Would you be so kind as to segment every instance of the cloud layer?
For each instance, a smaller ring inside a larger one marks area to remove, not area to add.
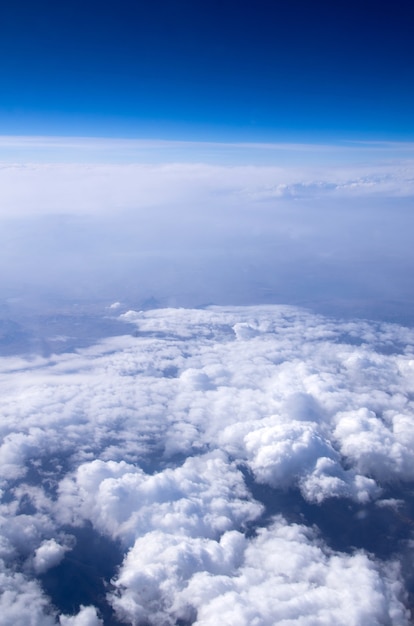
[[[203,144],[176,142],[42,138],[4,138],[0,139],[0,150],[12,150],[0,167],[0,263],[9,270],[0,277],[0,293],[15,302],[17,298],[33,311],[33,299],[47,304],[85,302],[91,307],[109,301],[129,302],[129,308],[141,307],[149,300],[155,305],[197,307],[209,303],[226,304],[287,303],[315,307],[319,312],[341,314],[350,310],[360,316],[397,320],[404,323],[412,317],[412,292],[409,278],[414,270],[414,256],[410,234],[414,226],[411,208],[414,189],[412,144],[349,144],[340,146]]]
[[[302,164],[276,165],[228,165],[212,163],[185,162],[104,164],[88,163],[4,163],[0,165],[0,219],[35,216],[68,215],[120,215],[123,211],[146,212],[160,207],[168,214],[167,207],[177,215],[191,215],[201,203],[213,209],[212,200],[218,202],[222,207],[247,209],[252,203],[310,200],[337,202],[347,200],[413,197],[414,192],[413,159],[390,162],[323,165]]]
[[[410,550],[410,525],[404,519],[404,489],[413,482],[413,405],[414,331],[400,326],[360,321],[336,321],[292,307],[212,307],[204,310],[174,309],[124,313],[120,318],[136,326],[135,336],[114,337],[72,354],[25,358],[11,357],[0,359],[1,420],[1,504],[2,612],[4,624],[68,624],[95,626],[103,622],[98,610],[106,603],[125,624],[163,626],[181,620],[189,624],[357,624],[409,624],[402,553]],[[70,562],[79,529],[88,526],[119,546],[122,561],[100,605],[76,604],[72,615],[51,604],[41,586],[45,576]],[[355,511],[354,525],[373,511],[389,511],[406,529],[386,559],[355,545],[339,552],[307,519],[307,510],[323,507],[334,501]],[[283,499],[289,493],[296,503],[295,522]]]

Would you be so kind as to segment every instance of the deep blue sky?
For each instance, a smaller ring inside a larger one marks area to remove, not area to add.
[[[111,1],[67,0],[51,1],[16,0],[0,3],[0,134],[63,134],[236,140],[357,138],[414,139],[414,3],[410,0],[379,3],[375,0],[346,1],[294,0],[123,0]]]

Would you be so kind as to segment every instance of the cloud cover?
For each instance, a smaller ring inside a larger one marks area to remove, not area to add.
[[[132,625],[199,624],[356,624],[409,624],[403,554],[410,553],[411,524],[402,521],[405,531],[385,557],[352,543],[341,551],[308,520],[309,512],[337,501],[344,511],[355,510],[353,524],[376,511],[389,510],[395,522],[404,516],[404,486],[413,484],[413,405],[414,331],[401,326],[363,321],[336,321],[293,307],[259,306],[255,307],[211,307],[205,310],[169,309],[124,313],[121,318],[136,326],[135,336],[114,337],[77,352],[44,358],[9,357],[0,359],[2,501],[1,506],[2,608],[3,624],[21,623],[98,625],[102,619],[94,606],[76,606],[72,615],[53,607],[42,589],[42,576],[65,564],[74,549],[78,530],[88,525],[118,544],[123,559],[107,590],[107,600],[117,618]],[[287,507],[285,497],[294,497],[296,521]]]
[[[9,298],[57,300],[93,303],[121,300],[133,308],[152,298],[163,306],[199,306],[208,303],[225,304],[289,303],[314,307],[321,312],[342,314],[350,309],[361,316],[407,321],[412,314],[412,292],[409,277],[414,269],[412,244],[413,144],[280,145],[230,144],[43,138],[11,138],[0,138],[0,148],[14,150],[0,166],[0,263],[9,270],[0,277],[0,292]]]

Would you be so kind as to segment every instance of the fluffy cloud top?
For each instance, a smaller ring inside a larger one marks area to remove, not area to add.
[[[7,624],[15,623],[16,604],[21,603],[20,615],[33,603],[32,624],[98,625],[102,620],[95,607],[79,606],[75,615],[60,614],[52,608],[35,577],[65,563],[75,542],[70,533],[86,524],[120,544],[124,560],[112,579],[107,598],[117,617],[128,624],[174,625],[179,618],[193,624],[300,624],[405,625],[409,623],[398,545],[393,556],[386,562],[361,549],[342,552],[330,548],[327,541],[306,524],[306,506],[320,506],[332,500],[351,503],[362,514],[375,501],[380,511],[391,507],[393,486],[401,498],[401,485],[413,482],[414,331],[400,326],[379,323],[334,321],[293,307],[212,307],[204,310],[172,309],[127,313],[121,318],[137,326],[134,336],[115,337],[74,353],[44,358],[6,358],[0,359],[2,504],[3,612]],[[282,493],[295,493],[303,522],[294,524],[283,511]],[[253,496],[249,485],[263,486],[272,499],[272,516]]]
[[[365,554],[356,553],[350,557],[333,553],[317,540],[310,529],[295,525],[287,526],[283,519],[278,519],[269,528],[261,530],[256,538],[246,547],[242,565],[235,576],[232,572],[218,574],[204,571],[195,574],[186,588],[174,601],[175,606],[185,602],[198,609],[195,625],[212,626],[218,623],[229,625],[237,623],[246,626],[253,624],[270,625],[278,623],[282,625],[297,624],[302,626],[339,624],[345,626],[350,625],[392,623],[400,624],[407,623],[408,614],[394,596],[398,586],[396,569],[390,564],[388,572],[380,572]]]
[[[138,536],[157,529],[173,535],[184,533],[188,536],[218,537],[226,530],[241,526],[259,516],[262,510],[260,504],[250,501],[241,474],[228,460],[226,456],[217,451],[197,457],[191,457],[175,470],[168,468],[156,474],[148,475],[138,468],[122,461],[118,463],[111,461],[105,462],[97,460],[80,466],[74,477],[63,479],[60,485],[59,508],[64,521],[76,523],[77,518],[91,520],[100,531],[123,539],[128,545]]]
[[[60,615],[59,621],[61,626],[103,626],[103,622],[98,616],[95,608],[90,606],[88,607],[81,606],[80,610],[78,614],[73,616],[68,616]]]
[[[36,550],[34,558],[34,568],[37,574],[41,574],[48,570],[48,569],[57,565],[62,561],[65,553],[69,548],[61,545],[56,542],[55,539],[45,540]]]

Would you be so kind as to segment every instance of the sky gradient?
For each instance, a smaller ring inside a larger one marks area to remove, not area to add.
[[[343,2],[292,0],[225,1],[154,0],[150,3],[125,0],[118,2],[56,2],[20,0],[13,3],[2,3],[0,14],[0,134],[77,135],[228,140],[334,140],[340,138],[414,139],[414,44],[412,36],[414,5],[408,0],[380,4],[371,0]]]

